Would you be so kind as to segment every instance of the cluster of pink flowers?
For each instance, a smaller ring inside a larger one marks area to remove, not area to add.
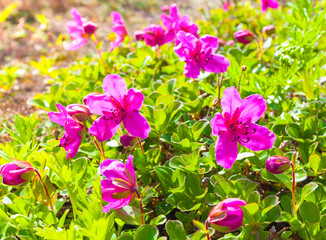
[[[125,80],[117,74],[108,74],[103,81],[103,93],[90,93],[83,100],[84,104],[72,104],[65,107],[58,103],[57,107],[60,112],[52,112],[48,113],[50,120],[64,127],[65,132],[60,139],[60,146],[66,150],[67,157],[75,158],[86,131],[101,143],[111,139],[122,125],[128,133],[120,137],[121,144],[125,146],[137,144],[137,138],[147,139],[151,129],[147,121],[140,112],[144,99],[142,92],[134,88],[128,89]],[[252,95],[242,100],[239,93],[233,86],[225,89],[221,101],[222,113],[216,113],[211,122],[212,134],[219,137],[215,146],[217,164],[227,169],[231,168],[238,155],[238,143],[253,151],[258,151],[271,149],[275,141],[275,135],[266,128],[255,123],[262,117],[267,107],[266,103],[261,95]],[[163,26],[153,24],[141,31],[135,31],[135,37],[137,41],[144,41],[148,45],[154,47],[160,46],[169,42],[175,41],[174,52],[185,63],[184,73],[186,77],[196,79],[202,70],[207,72],[220,73],[226,72],[230,64],[229,60],[222,55],[216,53],[219,46],[219,38],[209,35],[198,36],[198,26],[191,21],[189,15],[179,16],[177,4],[164,7],[164,10],[169,10],[169,15],[162,14],[161,19]],[[126,165],[117,160],[109,159],[104,160],[100,166],[100,172],[105,178],[101,183],[103,199],[110,203],[102,208],[104,212],[123,207],[132,202],[135,197],[140,197],[135,170],[132,161],[134,156],[129,156]],[[247,205],[243,200],[232,198],[223,200],[212,209],[206,222],[206,227],[210,226],[222,232],[231,232],[242,226],[243,212],[240,206]],[[75,20],[67,23],[67,28],[72,41],[65,46],[67,50],[75,50],[83,46],[91,35],[96,32],[96,25],[82,17],[75,8],[71,12]],[[34,169],[30,166],[22,168],[14,164],[0,167],[0,173],[4,176],[3,181],[9,184],[20,184],[26,180],[21,175]],[[120,13],[112,11],[111,15],[113,22],[111,30],[116,34],[111,46],[111,51],[119,46],[127,35],[127,31]],[[280,173],[288,169],[288,160],[278,157],[266,161],[266,168],[271,172]],[[247,44],[257,38],[250,30],[243,29],[235,32],[234,37],[239,43]],[[275,0],[262,0],[262,10],[279,7]],[[267,26],[263,33],[269,34],[276,30],[274,26]],[[225,11],[232,5],[232,1],[226,0],[224,4]],[[92,124],[88,130],[86,122],[92,118]],[[223,44],[232,46],[233,42]]]
[[[260,2],[261,4],[261,8],[262,12],[266,12],[268,8],[275,9],[279,7],[279,5],[277,1],[278,0],[261,0]],[[227,11],[233,4],[231,0],[224,0],[223,3],[223,10]]]

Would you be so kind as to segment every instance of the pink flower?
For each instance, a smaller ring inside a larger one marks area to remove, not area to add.
[[[74,8],[70,11],[74,18],[74,21],[71,21],[67,22],[67,30],[73,42],[67,43],[64,46],[66,50],[74,51],[80,48],[86,44],[88,39],[91,35],[95,33],[97,27],[95,26],[97,25],[92,22],[87,20],[81,16],[77,9]]]
[[[222,201],[215,206],[213,208],[210,212],[207,220],[211,227],[215,229],[220,232],[225,232],[223,233],[231,232],[236,230],[240,227],[242,226],[243,218],[244,215],[242,210],[239,206],[245,206],[246,202],[240,199],[234,198],[230,198]]]
[[[131,135],[142,138],[147,138],[148,135],[151,129],[146,120],[139,112],[141,108],[144,98],[143,94],[139,91],[133,88],[127,90],[127,86],[123,78],[116,74],[108,74],[103,81],[103,88],[104,94],[93,93],[86,96],[83,101],[90,109],[90,110],[96,114],[101,115],[101,117],[94,121],[92,126],[89,129],[89,133],[95,136],[101,142],[108,140],[113,137],[120,126],[122,121],[126,129]]]
[[[104,213],[108,212],[112,209],[118,209],[123,207],[131,203],[138,194],[138,186],[136,180],[135,171],[132,162],[134,156],[130,155],[127,160],[126,165],[117,160],[113,160],[109,159],[103,161],[100,166],[100,171],[103,176],[107,178],[107,179],[101,181],[102,199],[110,203],[102,208]]]
[[[112,45],[110,51],[111,51],[120,45],[124,39],[127,34],[127,33],[121,14],[118,12],[115,11],[111,13],[111,16],[113,20],[113,24],[111,28],[111,29],[115,34],[116,32],[116,38],[112,43]]]
[[[10,185],[18,185],[23,183],[28,180],[31,180],[34,174],[34,169],[30,163],[23,161],[14,161],[0,166],[0,173],[2,176],[3,180],[3,184]]]
[[[186,62],[184,73],[186,77],[196,79],[200,73],[200,69],[203,69],[204,71],[217,73],[226,72],[228,67],[230,64],[229,60],[222,55],[215,53],[218,47],[218,39],[210,35],[205,35],[198,39],[193,35],[191,33],[187,33],[183,31],[179,31],[177,35],[177,40],[180,41],[179,45],[174,48],[175,53],[179,56],[181,60]]]
[[[266,168],[267,171],[272,173],[275,174],[280,174],[284,172],[290,168],[292,164],[288,158],[284,156],[272,156],[267,159],[265,164]]]
[[[245,44],[247,44],[253,41],[256,37],[254,33],[246,29],[242,29],[237,31],[234,33],[234,38],[239,42]]]
[[[212,134],[219,137],[215,147],[216,153],[217,164],[229,170],[237,157],[238,149],[237,143],[239,143],[253,151],[266,150],[272,148],[275,141],[275,135],[265,127],[253,123],[260,119],[267,107],[265,100],[261,95],[250,95],[242,101],[238,91],[233,87],[225,88],[221,102],[223,113],[216,113],[211,122]]]
[[[166,43],[173,41],[174,37],[174,31],[170,30],[166,30],[161,26],[152,24],[146,28],[142,31],[136,31],[135,34],[136,40],[140,40],[144,39],[147,46],[148,45],[154,47],[158,45],[159,46],[163,45]]]
[[[263,34],[265,33],[265,34],[269,36],[275,33],[276,29],[274,25],[266,25],[268,26],[264,26],[262,30]]]
[[[65,149],[67,153],[67,157],[74,158],[77,153],[83,136],[85,132],[85,127],[80,123],[76,121],[69,115],[68,115],[67,111],[61,104],[57,103],[56,105],[59,111],[60,112],[49,112],[48,115],[51,121],[60,125],[64,127],[65,128],[65,132],[63,136],[60,140],[60,146],[65,148]]]
[[[275,9],[279,7],[279,5],[277,1],[275,0],[261,0],[261,6],[262,12],[266,12],[267,8]]]
[[[196,24],[192,23],[189,16],[187,15],[180,17],[178,13],[178,8],[177,4],[174,3],[170,5],[170,15],[161,14],[161,19],[162,23],[168,30],[172,30],[176,34],[180,31],[188,32],[192,34],[197,37],[198,37],[198,28]],[[180,44],[176,41],[176,45]]]

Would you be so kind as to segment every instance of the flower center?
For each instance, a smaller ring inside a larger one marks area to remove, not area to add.
[[[115,119],[115,123],[118,124],[126,117],[125,114],[126,111],[125,110],[118,100],[112,96],[110,96],[111,103],[112,103],[115,108],[110,110],[112,111],[110,112],[109,112],[105,115],[103,117],[104,120],[111,120]],[[124,97],[126,97],[125,95]]]
[[[212,58],[212,54],[208,53],[207,53],[202,50],[203,51],[197,52],[194,56],[194,60],[200,64],[203,65],[207,65],[209,60]]]
[[[234,142],[238,140],[242,142],[246,143],[250,141],[250,137],[246,137],[250,134],[254,134],[256,131],[256,129],[254,127],[252,131],[249,131],[249,126],[244,123],[237,120],[230,125],[230,129],[232,133],[234,136],[235,137],[231,139],[233,143]],[[245,135],[246,139],[241,138],[240,134],[241,135]]]

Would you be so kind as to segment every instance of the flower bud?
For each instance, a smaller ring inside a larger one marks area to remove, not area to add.
[[[3,179],[3,184],[10,185],[18,185],[28,180],[31,180],[34,174],[34,169],[30,163],[23,161],[14,161],[1,166],[0,169],[0,174],[2,175]]]
[[[170,6],[168,5],[163,5],[162,7],[161,5],[161,10],[165,12],[169,12],[170,8]]]
[[[83,27],[84,33],[89,34],[87,35],[91,35],[94,34],[97,28],[97,25],[94,23],[90,21],[86,21],[88,22],[83,23]]]
[[[262,30],[262,32],[269,36],[275,33],[275,26],[273,25],[267,25],[269,26],[264,26]]]
[[[290,168],[292,164],[288,158],[284,156],[272,156],[267,159],[265,165],[267,171],[272,173],[275,174],[280,174],[284,172]]]
[[[240,199],[234,198],[229,198],[231,199],[226,199],[222,201],[215,206],[213,208],[210,212],[207,220],[211,227],[217,230],[217,231],[225,233],[234,231],[240,227],[242,226],[243,216],[244,215],[242,210],[239,206],[245,206],[246,202]]]
[[[247,44],[253,41],[256,37],[254,33],[246,29],[242,29],[235,32],[234,37],[238,42],[245,44]]]
[[[226,43],[227,42],[223,39],[218,39],[218,42],[219,46],[224,46]]]
[[[134,32],[134,36],[137,42],[138,41],[143,41],[144,39],[144,33],[145,35],[144,31],[136,31]]]
[[[230,46],[234,45],[235,41],[234,43],[234,40],[230,40],[226,42],[227,47],[228,46]]]
[[[89,119],[92,114],[87,106],[80,104],[71,104],[66,107],[66,109],[68,114],[72,117],[73,117],[79,121],[85,121]]]
[[[137,144],[137,137],[131,136],[133,135],[126,134],[124,136],[123,134],[120,138],[120,142],[123,146],[127,147],[128,146],[133,146]]]

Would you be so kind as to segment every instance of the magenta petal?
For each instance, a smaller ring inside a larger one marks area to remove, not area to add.
[[[101,174],[111,181],[116,178],[118,178],[123,179],[127,181],[128,179],[124,172],[125,165],[119,161],[118,160],[110,159],[106,159],[108,160],[104,160],[100,165],[100,170]]]
[[[136,185],[136,177],[134,168],[133,163],[133,161],[132,163],[134,157],[131,155],[130,155],[127,160],[125,167],[131,174],[133,178],[133,180],[132,184],[135,185]]]
[[[212,57],[208,60],[207,64],[201,64],[201,68],[206,71],[209,72],[213,72],[217,73],[226,72],[230,64],[230,62],[227,58],[222,55],[218,54],[212,54]]]
[[[223,116],[225,113],[229,113],[231,116],[237,108],[241,106],[242,102],[242,100],[239,93],[235,88],[236,87],[229,87],[224,90],[222,99],[221,100],[221,104],[223,111]]]
[[[98,115],[104,115],[103,111],[108,112],[110,112],[116,108],[112,104],[109,96],[103,94],[95,93],[90,93],[92,94],[88,94],[83,100],[84,104],[94,113]]]
[[[131,135],[142,138],[144,139],[148,137],[148,135],[151,130],[151,129],[145,118],[137,111],[127,111],[125,115],[126,115],[124,119],[123,120],[124,125],[126,129]]]
[[[64,47],[66,50],[73,51],[77,50],[84,46],[87,42],[87,39],[82,37],[78,38],[76,38],[72,40],[72,41],[68,43],[64,43]]]
[[[246,202],[243,200],[236,198],[230,198],[223,200],[223,206],[231,206],[233,205],[238,206],[238,205],[242,206],[246,206]]]
[[[139,111],[141,108],[144,100],[144,96],[143,96],[142,92],[136,89],[131,88],[131,89],[128,90],[127,97],[125,101],[124,99],[124,104],[122,105],[127,106],[125,111],[133,111],[131,110]]]
[[[70,11],[74,18],[78,25],[79,24],[81,26],[83,25],[82,18],[82,17],[78,10],[74,8],[72,9],[70,10],[72,11]]]
[[[190,49],[191,51],[196,48],[198,40],[195,36],[190,33],[187,33],[183,31],[179,31],[176,36],[176,39],[186,47]]]
[[[256,95],[251,95],[244,99],[243,100],[242,105],[240,109],[241,113],[239,117],[239,121],[246,122],[255,122],[259,120],[265,111],[267,107],[266,101],[264,99],[261,95],[255,94]]]
[[[189,58],[191,58],[190,53],[188,49],[189,48],[185,48],[182,43],[178,42],[180,43],[175,47],[173,48],[175,52],[180,58],[180,60],[185,62],[188,61]]]
[[[103,212],[106,213],[108,212],[112,209],[118,209],[128,205],[129,204],[130,204],[131,197],[132,195],[130,197],[122,199],[116,200],[115,202],[111,202],[107,205],[102,208]]]
[[[82,138],[80,136],[76,136],[78,137],[72,139],[68,144],[66,143],[68,145],[63,146],[67,153],[67,158],[70,157],[70,158],[74,158],[76,155],[78,151],[79,147],[81,143]],[[60,141],[60,144],[62,144],[62,141]]]
[[[193,61],[188,61],[185,66],[184,73],[186,77],[195,79],[199,76],[200,72],[200,68],[199,64]]]
[[[238,151],[237,145],[237,141],[232,141],[231,139],[232,135],[225,133],[227,134],[222,134],[220,135],[215,147],[217,164],[227,169],[230,169],[235,161],[237,157]]]
[[[173,27],[174,22],[173,18],[170,17],[170,16],[163,14],[161,15],[161,19],[163,26],[165,26],[168,30],[173,29],[174,25]]]
[[[239,134],[239,135],[241,139],[245,139],[248,137],[250,138],[248,142],[240,142],[242,145],[253,151],[257,151],[266,150],[272,148],[276,138],[273,132],[272,132],[265,127],[253,123],[249,123],[247,124],[249,127],[249,131],[252,131],[252,129],[255,129],[255,133],[247,135],[243,135]]]
[[[102,116],[94,121],[92,125],[89,129],[89,134],[94,135],[97,139],[97,140],[101,142],[111,139],[119,128],[121,119],[115,118],[117,119],[108,119],[107,121],[105,116]]]
[[[120,76],[116,74],[110,74],[106,76],[103,81],[103,90],[106,95],[114,97],[114,98],[120,102],[122,102],[123,96],[127,94],[127,86],[124,79]]]
[[[210,35],[205,35],[201,37],[200,36],[199,41],[200,41],[202,45],[202,49],[205,49],[205,51],[208,51],[210,48],[213,54],[215,53],[217,49],[219,44],[218,43],[218,38]]]
[[[67,117],[67,112],[65,108],[65,107],[58,103],[56,105],[59,112],[49,112],[48,115],[51,121],[60,125],[63,126],[65,125],[65,121]]]
[[[212,119],[210,123],[211,125],[213,135],[217,136],[221,134],[223,133],[221,132],[227,132],[228,130],[227,126],[226,128],[225,120],[226,120],[222,115],[221,113],[216,113]]]
[[[65,130],[70,137],[76,138],[80,137],[80,132],[83,127],[73,119],[71,118],[67,118],[65,122]]]

